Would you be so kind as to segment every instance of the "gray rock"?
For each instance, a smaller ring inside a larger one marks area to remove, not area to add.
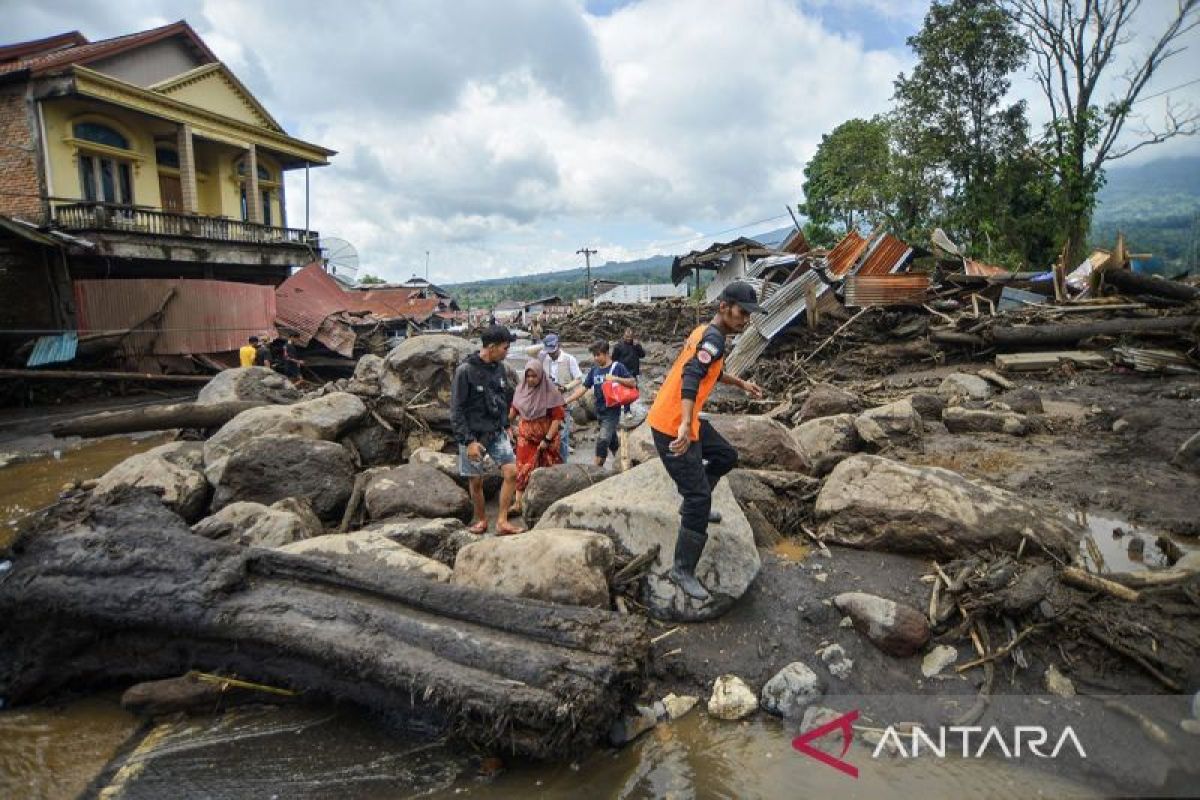
[[[404,442],[398,431],[385,428],[374,420],[356,426],[337,441],[358,454],[360,462],[363,467],[401,464]]]
[[[791,718],[799,716],[803,710],[817,700],[823,692],[818,676],[805,663],[797,661],[787,665],[765,684],[761,693],[761,704],[764,710],[775,715]]]
[[[893,443],[904,444],[919,441],[923,435],[923,423],[921,417],[914,408],[910,399],[906,398],[896,402],[867,410],[855,418],[855,426],[861,440],[865,443],[877,448]]]
[[[335,560],[347,557],[355,557],[369,559],[382,567],[416,574],[435,582],[448,583],[452,575],[450,568],[432,559],[420,555],[392,541],[382,534],[370,531],[364,531],[351,534],[327,534],[276,548],[284,552],[317,555]]]
[[[452,518],[389,521],[375,524],[364,530],[380,534],[420,554],[452,567],[460,549],[468,544],[479,541],[479,536],[468,531],[461,520]]]
[[[737,501],[751,526],[758,547],[769,547],[779,543],[785,531],[795,531],[802,520],[806,519],[811,508],[811,494],[821,485],[817,479],[803,474],[774,470],[752,470],[739,468],[730,472],[727,479]]]
[[[208,499],[209,485],[202,470],[202,445],[191,442],[172,442],[127,458],[110,469],[95,483],[94,492],[101,495],[110,494],[124,488],[145,488],[159,494],[166,506],[172,509],[187,521],[193,521],[201,515]]]
[[[929,393],[917,393],[910,396],[909,399],[913,407],[924,420],[940,420],[946,404],[946,399],[940,395]]]
[[[988,432],[1024,436],[1028,431],[1028,424],[1024,415],[1011,412],[988,410],[970,409],[959,406],[945,408],[942,418],[947,429],[953,433],[965,433]]]
[[[608,735],[610,745],[614,747],[621,747],[633,741],[656,726],[659,718],[651,710],[639,707],[635,713],[625,715],[613,722]]]
[[[974,400],[988,400],[993,394],[993,387],[984,379],[976,375],[965,373],[954,373],[947,376],[937,388],[938,394],[949,399],[956,398]]]
[[[1171,463],[1180,469],[1200,476],[1200,433],[1199,431],[1180,445]]]
[[[940,674],[946,667],[952,665],[958,659],[958,653],[955,647],[943,644],[934,647],[922,658],[921,671],[923,676],[927,678]]]
[[[717,432],[739,451],[739,467],[755,469],[773,469],[800,472],[806,471],[808,466],[805,456],[785,425],[764,415],[713,415],[706,417]]]
[[[354,466],[348,452],[337,443],[290,435],[266,435],[249,440],[226,458],[211,506],[215,512],[232,502],[249,501],[270,504],[288,497],[302,497],[308,500],[317,516],[324,520],[336,519],[348,500],[353,487]]]
[[[724,612],[746,591],[761,566],[752,531],[725,479],[715,488],[713,507],[724,516],[722,523],[708,526],[709,539],[698,566],[698,575],[714,597],[704,605],[694,602],[665,576],[672,563],[679,524],[679,495],[659,459],[638,466],[555,502],[543,515],[535,528],[569,528],[595,531],[609,536],[625,554],[639,555],[658,545],[659,555],[644,585],[643,601],[652,615],[659,618],[694,620],[713,618]]]
[[[817,652],[831,674],[838,679],[845,680],[852,671],[854,662],[847,655],[843,647],[839,644],[830,644]]]
[[[273,507],[254,502],[243,501],[230,504],[192,526],[192,532],[207,538],[228,541],[244,546],[275,548],[323,534],[323,529],[315,516],[309,518],[279,507],[278,503]]]
[[[364,501],[368,516],[372,521],[401,516],[428,518],[455,518],[469,522],[473,513],[469,495],[458,484],[435,468],[421,464],[407,464],[392,468],[376,470],[368,480],[364,493]]]
[[[758,702],[753,692],[738,676],[727,674],[719,677],[715,680],[707,708],[710,715],[719,719],[732,721],[742,719],[752,714],[757,710]]]
[[[411,452],[408,463],[425,465],[436,469],[448,477],[465,490],[468,489],[468,479],[460,474],[458,467],[458,457],[456,453],[446,453],[427,447],[419,447]],[[503,481],[498,469],[493,469],[483,477],[483,485],[485,497],[490,499],[498,495]]]
[[[678,696],[671,692],[663,698],[661,702],[664,708],[666,714],[666,718],[673,721],[683,717],[693,709],[699,701],[698,697],[688,695]]]
[[[439,334],[410,337],[387,354],[379,384],[383,395],[404,401],[409,400],[422,392],[422,400],[448,407],[454,371],[461,360],[478,349],[469,342],[458,336]]]
[[[856,630],[887,654],[898,657],[911,656],[920,650],[930,637],[930,629],[926,617],[910,606],[863,592],[846,592],[833,597],[834,606],[852,618]]]
[[[818,418],[846,414],[854,414],[862,409],[862,402],[856,395],[828,384],[816,384],[811,389],[800,410],[799,419],[801,423]]]
[[[386,370],[384,358],[371,354],[361,356],[356,364],[354,373],[347,385],[347,391],[360,395],[374,397],[381,394],[381,383]]]
[[[1004,402],[1016,413],[1027,414],[1044,414],[1044,407],[1040,395],[1030,387],[1021,387],[1005,393],[1003,397]]]
[[[913,466],[877,456],[858,454],[840,463],[826,480],[815,504],[815,514],[821,522],[821,532],[828,542],[871,549],[958,556],[971,555],[990,546],[1014,552],[1025,535],[1050,551],[1069,558],[1075,551],[1083,529],[1042,502],[1035,505],[1016,494],[978,482],[942,468]]]
[[[850,414],[840,414],[835,416],[829,416],[812,419],[801,424],[792,431],[793,438],[801,449],[809,466],[809,471],[815,475],[825,475],[840,462],[861,448],[862,442],[855,424],[855,417]]]
[[[648,423],[643,423],[629,433],[627,445],[628,449],[628,455],[632,464],[636,465],[660,458],[654,445],[652,429]]]
[[[505,594],[543,600],[554,603],[605,608],[609,606],[607,575],[613,566],[614,546],[609,537],[588,531],[542,528],[519,535],[485,538],[464,547],[458,552],[454,567],[453,583]]]
[[[542,515],[554,502],[584,489],[608,477],[608,473],[602,468],[589,464],[558,464],[553,466],[540,468],[533,471],[523,497],[523,517],[527,525],[535,525]]]
[[[201,405],[207,405],[235,401],[261,401],[273,404],[289,404],[299,401],[304,395],[294,387],[286,377],[266,367],[249,367],[222,370],[202,387],[195,402]]]

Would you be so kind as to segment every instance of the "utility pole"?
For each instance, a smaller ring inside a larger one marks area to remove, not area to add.
[[[598,252],[594,249],[590,249],[585,246],[576,252],[585,256],[587,281],[586,286],[586,297],[590,303],[593,299],[592,283],[590,275],[590,256]]]
[[[429,261],[430,251],[426,250],[425,255],[426,253],[426,261],[425,278],[428,284],[429,278]]]

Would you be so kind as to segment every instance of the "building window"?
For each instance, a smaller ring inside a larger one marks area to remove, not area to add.
[[[269,226],[273,225],[271,210],[271,194],[270,190],[261,190],[261,214],[262,224]],[[247,202],[247,190],[244,183],[241,188],[240,197],[241,215],[242,221],[249,221]]]
[[[75,138],[126,150],[130,149],[128,141],[124,136],[112,128],[99,123],[88,122],[74,124],[74,134]]]
[[[259,180],[271,181],[271,176],[269,170],[260,163],[257,166],[257,172]],[[240,177],[244,178],[246,174],[246,170],[245,161],[240,161],[237,166],[237,173]]]
[[[160,146],[156,148],[156,158],[157,164],[161,167],[168,167],[178,169],[180,165],[178,152],[172,148]]]
[[[128,205],[133,204],[132,177],[131,165],[127,162],[102,156],[80,154],[79,159],[80,177],[83,199],[90,202],[101,202]]]

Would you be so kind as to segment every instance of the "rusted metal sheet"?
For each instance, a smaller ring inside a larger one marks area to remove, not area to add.
[[[833,276],[844,276],[858,260],[868,245],[868,241],[855,231],[851,231],[826,255],[826,262]]]
[[[420,289],[412,288],[382,288],[350,293],[357,302],[357,310],[364,310],[384,319],[408,316],[404,310],[412,301],[420,299]]]
[[[964,259],[964,271],[966,275],[973,276],[985,276],[1005,275],[1009,274],[1009,270],[1000,267],[969,259]]]
[[[873,240],[870,245],[869,251],[859,268],[854,273],[858,275],[885,275],[898,271],[908,259],[912,252],[912,248],[907,244],[891,234],[884,233]]]
[[[146,354],[185,355],[234,351],[242,346],[250,335],[265,337],[275,336],[276,297],[272,287],[225,281],[183,279],[75,280],[74,288],[80,334],[116,333],[133,328],[138,329],[121,340],[120,351],[129,357]]]
[[[307,345],[316,335],[326,317],[341,311],[356,311],[360,306],[354,297],[342,289],[332,277],[316,262],[303,268],[291,276],[275,290],[276,318],[279,324],[300,335],[300,345]]]
[[[845,295],[846,305],[852,307],[908,305],[923,303],[930,284],[928,275],[919,273],[891,275],[865,275],[861,273],[847,278],[845,282]]]

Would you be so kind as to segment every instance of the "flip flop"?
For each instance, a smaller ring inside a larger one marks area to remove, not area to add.
[[[488,529],[488,523],[486,520],[482,520],[471,525],[468,529],[469,532],[474,534],[481,535],[487,533]]]
[[[520,527],[515,526],[510,523],[506,523],[503,525],[497,525],[497,535],[502,536],[519,534],[525,532],[525,529]]]

